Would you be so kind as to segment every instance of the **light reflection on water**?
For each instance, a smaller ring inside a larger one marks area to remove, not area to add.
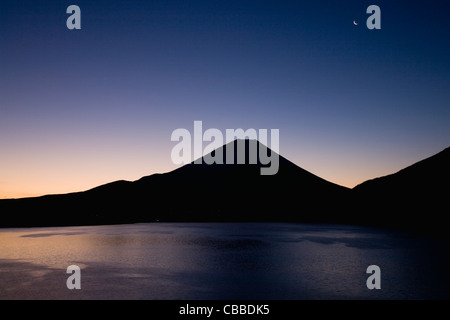
[[[160,223],[156,224],[47,228],[0,229],[0,299],[225,299],[410,299],[449,298],[447,291],[448,277],[445,273],[448,269],[447,251],[432,241],[418,239],[404,234],[379,229],[340,225],[336,226],[271,223]],[[368,290],[366,286],[366,268],[374,263],[382,269],[382,290]],[[81,267],[82,289],[70,291],[66,287],[66,268],[73,263]]]

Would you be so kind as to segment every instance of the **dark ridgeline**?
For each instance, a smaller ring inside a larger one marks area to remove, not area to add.
[[[421,230],[435,233],[444,231],[447,211],[448,183],[450,176],[450,148],[391,175],[364,182],[352,190],[326,181],[297,166],[279,155],[279,169],[277,175],[260,175],[260,169],[265,166],[260,163],[248,164],[250,143],[266,152],[274,152],[255,140],[235,140],[234,159],[236,160],[237,143],[245,143],[246,164],[188,164],[168,173],[147,176],[133,182],[118,181],[103,185],[87,191],[61,195],[49,195],[41,197],[9,200],[0,200],[1,227],[106,224],[162,221],[249,221],[339,223],[358,224]],[[227,147],[223,146],[217,150],[222,150],[225,163]]]
[[[87,191],[61,195],[49,195],[41,197],[9,200],[0,200],[1,227],[22,226],[47,226],[124,223],[162,221],[260,221],[348,222],[344,217],[346,200],[350,190],[324,180],[297,166],[279,155],[279,169],[276,175],[260,175],[260,168],[265,166],[259,161],[255,164],[248,164],[250,144],[270,154],[271,150],[255,140],[235,140],[234,155],[236,161],[237,143],[245,143],[246,157],[246,164],[188,164],[168,173],[147,176],[133,182],[118,181],[103,185]],[[227,147],[222,145],[223,158],[225,163]]]
[[[446,223],[449,212],[450,186],[450,147],[437,154],[414,164],[393,174],[367,181],[353,188],[352,193],[355,209],[364,215],[353,219],[354,223],[362,223],[372,225],[378,225],[412,229],[423,232],[432,233],[441,237],[437,233],[448,232]]]

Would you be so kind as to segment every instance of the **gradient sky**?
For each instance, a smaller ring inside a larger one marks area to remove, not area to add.
[[[121,179],[135,180],[143,176],[176,168],[169,156],[174,143],[170,141],[171,132],[178,127],[193,130],[193,120],[202,120],[204,128],[280,129],[280,153],[301,167],[327,180],[350,187],[369,179],[391,173],[440,151],[450,145],[450,1],[268,1],[224,0],[193,1],[189,0],[133,1],[38,1],[2,0],[0,8],[0,198],[21,197],[86,190],[101,184]],[[74,3],[81,8],[81,30],[68,30],[66,8]],[[381,8],[381,30],[368,30],[366,8],[374,3]]]

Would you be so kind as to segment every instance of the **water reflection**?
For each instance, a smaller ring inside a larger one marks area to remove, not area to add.
[[[0,232],[0,286],[5,289],[0,292],[0,298],[81,299],[301,299],[406,299],[448,298],[447,253],[438,244],[390,231],[350,226],[254,223],[218,224],[210,223],[156,224],[53,228],[11,229]],[[82,268],[82,291],[75,293],[65,288],[66,268],[73,263]],[[365,285],[367,277],[366,268],[372,264],[380,265],[382,272],[382,290],[368,290]]]

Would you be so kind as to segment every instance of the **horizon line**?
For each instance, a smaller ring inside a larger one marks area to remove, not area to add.
[[[66,192],[67,193],[50,193],[38,194],[32,195],[32,194],[16,197],[4,197],[0,196],[0,200],[13,200],[33,198],[37,198],[46,196],[61,195],[86,192],[95,188],[106,185],[112,183],[123,181],[132,183],[141,179],[147,177],[159,174],[164,174],[172,172],[187,165],[194,164],[195,160],[187,164],[181,165],[171,170],[164,172],[154,172],[147,175],[142,176],[135,180],[118,179],[107,182],[82,190]],[[416,161],[394,172],[388,173],[384,175],[379,176],[367,179],[351,187],[338,183],[332,181],[318,175],[310,171],[305,169],[296,163],[280,155],[279,156],[285,159],[300,168],[307,171],[316,176],[329,182],[348,189],[352,190],[358,186],[365,182],[395,174],[407,168],[425,160],[438,154],[450,148],[449,146],[434,154],[422,159]],[[220,148],[225,147],[227,144],[241,140],[247,141],[251,140],[252,141],[256,140],[258,142],[262,144],[258,139],[238,139],[238,138],[225,144],[220,147],[213,150],[212,152]],[[268,147],[266,146],[271,152],[275,152]],[[227,164],[230,165],[240,165],[238,164]],[[203,155],[199,158],[202,158],[206,155]]]

